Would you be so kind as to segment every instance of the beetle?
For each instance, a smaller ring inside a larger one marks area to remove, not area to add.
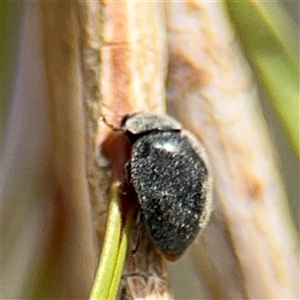
[[[179,122],[169,116],[163,116],[147,113],[134,113],[123,117],[120,128],[132,144],[131,155],[127,167],[128,180],[136,192],[142,218],[149,236],[156,248],[170,261],[177,260],[185,251],[208,222],[211,211],[212,193],[212,181],[208,167],[208,159],[203,146],[191,133],[183,129]]]

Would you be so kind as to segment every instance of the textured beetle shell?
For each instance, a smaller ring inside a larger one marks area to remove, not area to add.
[[[183,253],[192,242],[201,228],[205,227],[210,213],[211,189],[211,183],[203,155],[205,156],[204,149],[191,134],[185,131],[180,131],[179,123],[172,119],[158,116],[138,114],[130,116],[124,123],[128,136],[134,138],[129,167],[129,178],[138,196],[138,200],[145,225],[151,239],[157,248],[169,259],[175,260]],[[127,123],[132,116],[134,122]],[[156,124],[161,118],[160,127]],[[131,126],[135,121],[135,126]],[[142,121],[138,122],[140,117]]]
[[[147,113],[136,113],[125,117],[122,122],[122,128],[128,135],[128,133],[132,136],[136,135],[137,136],[147,132],[154,131],[181,130],[181,125],[177,121],[172,118],[168,116],[164,116],[164,117]]]

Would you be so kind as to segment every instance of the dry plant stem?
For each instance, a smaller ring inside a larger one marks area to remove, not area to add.
[[[198,265],[198,269],[201,280],[201,290],[206,298],[241,299],[274,299],[279,298],[290,299],[299,297],[298,283],[299,277],[295,238],[286,207],[287,203],[276,168],[268,134],[258,109],[256,88],[247,64],[241,53],[235,36],[227,22],[221,2],[187,1],[166,4],[170,58],[167,98],[169,109],[188,127],[196,133],[205,145],[208,151],[215,183],[214,209],[211,222],[193,249],[193,256]]]
[[[102,151],[105,144],[116,136],[107,125],[102,122],[101,117],[105,117],[108,123],[118,126],[123,116],[136,111],[151,111],[157,113],[165,112],[163,103],[165,70],[165,40],[162,22],[162,5],[154,2],[116,1],[79,1],[77,5],[79,22],[85,115],[87,134],[86,146],[87,152],[87,170],[89,187],[92,203],[94,230],[97,234],[95,241],[95,248],[100,251],[105,221],[104,214],[107,204],[107,188],[111,178],[110,171],[112,166],[112,177],[122,182],[124,178],[124,167],[125,163],[124,148],[121,141],[114,147],[110,146],[105,157]],[[156,253],[148,239],[143,239],[135,256],[134,265],[129,254],[127,260],[122,282],[121,291],[121,299],[132,299],[138,297],[146,299],[151,296],[160,299],[169,298],[164,263],[160,255]],[[136,285],[132,283],[132,275],[134,271]],[[114,161],[111,165],[108,156],[113,157]],[[144,264],[145,257],[150,257]]]
[[[76,15],[74,9],[74,5],[69,2],[39,2],[42,14],[43,52],[48,93],[49,115],[52,138],[49,172],[53,175],[54,184],[53,188],[55,195],[52,200],[54,204],[53,235],[49,239],[52,243],[49,249],[48,269],[44,270],[50,274],[41,284],[41,288],[48,287],[45,295],[38,297],[57,298],[87,298],[95,266],[94,253],[92,245],[90,205],[87,190],[85,171],[84,140],[83,121],[78,53]]]

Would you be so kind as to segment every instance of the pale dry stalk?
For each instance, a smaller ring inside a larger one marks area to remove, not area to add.
[[[77,17],[73,4],[66,2],[39,2],[41,13],[41,24],[43,45],[42,50],[45,66],[47,97],[51,139],[48,173],[52,175],[52,188],[53,218],[51,223],[52,233],[49,237],[50,244],[47,260],[47,266],[44,266],[43,277],[40,281],[39,291],[35,298],[84,298],[88,295],[96,266],[95,253],[92,242],[92,232],[91,213],[85,167],[84,128],[84,120],[82,100],[82,90],[80,73]]]
[[[118,127],[123,116],[136,111],[150,111],[156,113],[164,113],[164,85],[166,61],[165,36],[162,12],[163,7],[159,3],[127,1],[104,1],[100,2],[80,1],[78,5],[81,38],[80,43],[82,50],[82,67],[85,113],[87,125],[87,173],[94,217],[94,228],[99,234],[95,242],[97,247],[101,246],[104,226],[103,208],[107,203],[107,188],[112,178],[122,180],[118,174],[107,172],[112,169],[103,153],[104,145],[114,139],[111,129],[103,122],[102,117],[110,124]],[[169,294],[164,261],[151,245],[147,237],[140,239],[138,250],[133,257],[129,251],[120,289],[120,298],[125,299],[169,299]],[[115,171],[122,174],[126,161],[124,154],[125,146],[122,142],[109,146],[108,155],[115,159],[113,169],[119,164],[122,171]],[[133,239],[131,248],[134,248],[137,241]],[[139,229],[141,235],[143,229]]]
[[[203,141],[210,157],[215,189],[214,206],[211,223],[193,248],[193,258],[196,263],[202,292],[205,298],[214,299],[293,299],[299,296],[298,284],[299,276],[296,242],[287,207],[287,201],[277,171],[269,136],[257,102],[257,92],[253,77],[243,56],[236,37],[226,18],[223,4],[218,2],[186,1],[166,4],[169,48],[169,68],[167,90],[168,110],[179,119]]]

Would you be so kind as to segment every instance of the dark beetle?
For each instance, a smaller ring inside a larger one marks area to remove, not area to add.
[[[196,237],[200,229],[205,227],[210,214],[212,181],[208,173],[206,153],[202,146],[191,133],[181,129],[181,125],[173,119],[167,116],[161,116],[145,113],[135,113],[124,118],[121,125],[121,130],[125,132],[132,145],[131,157],[128,166],[129,181],[133,186],[137,194],[142,216],[149,235],[154,244],[165,257],[170,260],[175,260],[179,258]]]

